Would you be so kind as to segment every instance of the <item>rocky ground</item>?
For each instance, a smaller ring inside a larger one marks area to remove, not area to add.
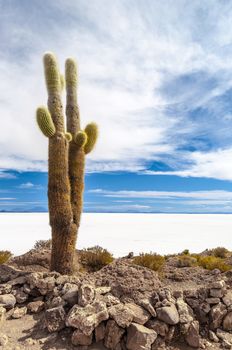
[[[231,271],[221,274],[219,270],[208,271],[198,267],[186,267],[178,268],[172,258],[166,265],[161,275],[144,267],[134,265],[129,257],[116,260],[111,264],[94,273],[79,273],[75,276],[71,277],[48,272],[50,253],[47,249],[30,251],[25,255],[12,259],[8,265],[0,265],[0,348],[5,350],[76,349],[154,350],[158,349],[175,350],[189,350],[194,348],[213,349],[232,349],[232,337],[232,275]]]

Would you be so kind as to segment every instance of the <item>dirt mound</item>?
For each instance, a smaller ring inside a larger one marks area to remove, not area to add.
[[[124,301],[132,300],[137,301],[141,299],[141,297],[148,297],[156,290],[162,285],[158,277],[157,273],[145,267],[142,267],[137,265],[133,265],[131,260],[122,258],[116,260],[112,263],[104,267],[100,270],[94,273],[87,275],[84,279],[93,283],[97,286],[110,286],[112,294],[117,297]]]
[[[42,248],[43,249],[32,249],[24,254],[19,256],[14,257],[9,260],[8,264],[21,270],[25,270],[29,272],[44,272],[49,271],[51,252],[51,250]]]

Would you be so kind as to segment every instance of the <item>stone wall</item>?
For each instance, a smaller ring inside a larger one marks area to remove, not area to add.
[[[15,278],[0,284],[0,322],[4,322],[5,318],[22,318],[26,313],[39,314],[45,317],[45,322],[48,332],[57,332],[67,327],[72,330],[71,343],[86,350],[91,343],[102,341],[107,349],[122,350],[126,349],[133,350],[165,349],[166,345],[180,338],[193,348],[203,348],[207,349],[211,342],[220,342],[222,347],[230,349],[232,342],[232,291],[223,279],[216,281],[209,286],[197,290],[173,291],[167,288],[162,288],[153,291],[150,298],[141,298],[137,303],[129,299],[123,302],[112,293],[111,287],[107,286],[96,287],[90,284],[83,283],[76,277],[62,276],[57,273],[30,273]]]

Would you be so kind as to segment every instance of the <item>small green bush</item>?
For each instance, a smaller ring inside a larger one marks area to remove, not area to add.
[[[189,249],[185,249],[181,254],[182,255],[189,255],[190,254]]]
[[[198,266],[200,266],[208,270],[210,270],[219,269],[222,273],[231,269],[231,266],[227,265],[223,259],[218,257],[212,256],[198,256],[197,261]]]
[[[40,240],[36,241],[35,246],[34,244],[34,249],[51,249],[52,242],[50,238],[49,240]]]
[[[191,267],[196,266],[197,262],[197,259],[194,257],[190,255],[181,255],[180,257],[179,255],[178,262],[178,267]]]
[[[165,258],[162,256],[155,253],[141,253],[140,255],[134,258],[133,263],[137,265],[143,266],[155,271],[161,271],[163,267],[165,262]]]
[[[12,253],[9,251],[0,251],[0,264],[4,264],[5,263],[12,257]]]
[[[93,271],[97,271],[101,269],[103,267],[111,263],[114,259],[112,254],[105,249],[99,246],[93,246],[95,247],[86,248],[79,252],[79,260],[82,266],[88,270]]]

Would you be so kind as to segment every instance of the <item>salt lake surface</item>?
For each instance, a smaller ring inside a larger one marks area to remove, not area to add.
[[[127,214],[83,213],[82,220],[78,240],[78,248],[88,247],[99,245],[111,251],[116,257],[125,255],[132,250],[135,253],[152,251],[163,254],[176,253],[188,248],[192,252],[200,252],[207,248],[222,246],[232,250],[232,215],[226,214],[189,214]],[[46,239],[50,239],[50,232],[48,213],[0,213],[0,250],[10,250],[16,255],[21,254],[32,248],[36,240]]]

